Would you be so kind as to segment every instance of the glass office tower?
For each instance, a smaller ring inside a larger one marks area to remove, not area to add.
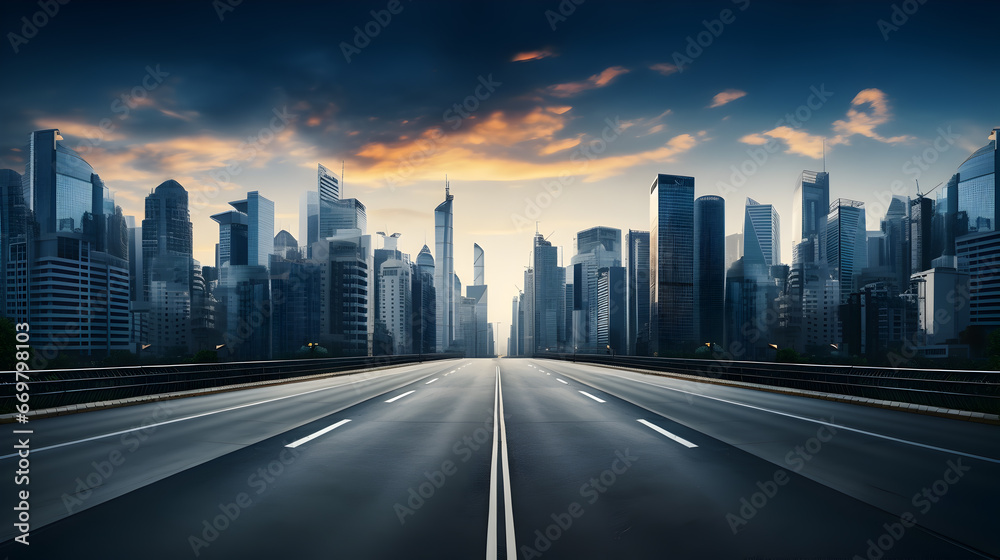
[[[744,258],[747,263],[762,264],[769,266],[780,264],[781,260],[780,247],[780,218],[773,205],[760,203],[747,197],[745,210],[744,237]]]
[[[724,326],[725,274],[726,247],[725,242],[725,200],[719,196],[710,195],[699,197],[694,204],[694,315],[698,342],[722,342]]]
[[[693,251],[694,177],[658,174],[650,189],[650,230],[651,350],[659,354],[688,346],[694,338]]]
[[[1000,219],[1000,208],[997,204],[999,186],[996,179],[998,171],[997,146],[997,134],[1000,128],[994,128],[989,137],[989,143],[970,155],[958,168],[958,212],[966,212],[969,232],[997,231],[997,224]]]
[[[455,302],[454,285],[453,210],[453,202],[454,196],[450,194],[450,184],[446,181],[446,193],[445,200],[436,207],[434,212],[435,220],[435,236],[436,252],[435,267],[436,345],[438,353],[447,351],[454,339],[454,322]]]

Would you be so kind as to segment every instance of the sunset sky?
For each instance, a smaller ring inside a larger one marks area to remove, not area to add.
[[[801,169],[822,170],[824,137],[832,196],[862,200],[868,208],[868,229],[876,229],[890,195],[927,191],[947,179],[999,122],[996,47],[997,2],[768,2],[753,0],[646,3],[617,1],[455,2],[227,2],[66,3],[33,34],[25,26],[41,9],[37,2],[5,1],[0,9],[4,87],[0,89],[0,166],[24,172],[23,148],[32,129],[57,128],[107,182],[125,212],[142,220],[144,196],[166,179],[176,179],[191,193],[196,259],[211,265],[219,229],[208,217],[255,189],[276,202],[276,227],[299,237],[298,199],[315,184],[317,162],[337,171],[345,161],[345,194],[367,205],[369,231],[401,232],[400,248],[414,257],[425,242],[433,249],[433,209],[443,198],[446,173],[455,196],[456,271],[464,283],[472,283],[472,243],[485,248],[491,322],[501,322],[500,350],[505,350],[511,298],[522,283],[536,221],[569,263],[575,232],[596,225],[649,229],[649,186],[658,172],[695,176],[697,195],[721,194],[727,199],[727,233],[741,232],[745,197],[776,205],[781,217],[783,258],[791,260],[792,188]],[[734,168],[753,171],[736,183]]]

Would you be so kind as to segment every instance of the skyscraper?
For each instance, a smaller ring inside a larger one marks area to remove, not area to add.
[[[436,330],[435,326],[436,318],[436,294],[434,285],[435,269],[435,262],[428,246],[424,245],[418,254],[412,277],[413,293],[413,329],[414,353],[432,353],[436,351]]]
[[[450,192],[450,186],[446,179],[445,190],[445,200],[436,207],[434,212],[435,220],[435,232],[436,256],[435,260],[436,336],[437,352],[444,352],[448,350],[455,338],[454,325],[455,302],[454,287],[453,218],[453,201],[454,197]]]
[[[725,260],[726,258],[725,267],[726,271],[739,259],[743,257],[743,234],[740,233],[727,235],[725,239]]]
[[[273,252],[274,228],[274,203],[261,195],[256,191],[248,192],[247,198],[239,201],[234,201],[230,203],[237,211],[247,215],[248,241],[247,264],[251,266],[267,266],[269,262],[269,255]]]
[[[412,353],[412,315],[413,311],[411,269],[409,263],[403,260],[392,258],[382,263],[379,270],[378,287],[380,294],[380,303],[379,316],[392,338],[392,353],[398,355]]]
[[[793,194],[793,263],[806,262],[816,262],[826,257],[822,252],[825,248],[824,234],[830,205],[830,194],[829,173],[804,170],[797,180]]]
[[[651,343],[653,351],[661,355],[673,349],[683,348],[694,339],[693,249],[694,177],[659,174],[650,187],[650,222]]]
[[[721,342],[723,338],[725,290],[725,202],[722,197],[711,195],[697,198],[694,203],[694,306],[695,327],[699,342]]]
[[[27,263],[26,259],[27,227],[27,210],[23,196],[21,173],[7,169],[0,169],[0,278],[4,282],[3,289],[0,293],[0,313],[16,322],[24,322],[27,318]],[[16,255],[22,254],[23,258]]]
[[[111,350],[129,350],[129,304],[128,231],[125,218],[104,183],[89,164],[64,144],[57,129],[31,132],[27,152],[27,162],[23,185],[24,200],[29,216],[30,239],[21,254],[21,246],[12,247],[16,254],[8,253],[8,268],[11,264],[10,257],[27,265],[27,309],[36,357],[45,355],[50,348],[79,355],[96,356],[107,355]],[[35,368],[45,367],[35,362]]]
[[[746,198],[744,233],[744,257],[746,262],[770,266],[780,264],[781,260],[780,245],[780,220],[778,214],[773,205],[760,203],[750,198]]]
[[[312,246],[319,238],[319,215],[320,213],[319,192],[310,190],[303,193],[300,200],[299,227],[299,241],[303,248],[304,257],[308,258]]]
[[[532,259],[533,269],[533,326],[534,346],[528,349],[531,353],[558,351],[558,326],[560,301],[564,296],[565,273],[560,274],[558,263],[558,248],[554,246],[539,233],[534,236]]]
[[[473,261],[474,267],[474,285],[478,286],[485,285],[485,254],[483,248],[476,243],[474,246],[474,257]]]
[[[478,244],[474,244],[473,250],[474,274],[474,284],[466,287],[466,296],[474,301],[474,319],[475,323],[473,341],[466,340],[466,357],[488,357],[488,320],[487,316],[488,304],[488,288],[485,282],[485,254],[483,250]]]
[[[212,220],[216,221],[220,227],[219,242],[216,247],[216,267],[220,268],[228,264],[233,266],[248,265],[248,217],[242,212],[231,210],[210,216]]]
[[[1000,170],[1000,161],[997,157],[998,128],[993,129],[988,138],[989,142],[969,156],[958,168],[958,211],[967,214],[969,232],[997,231],[1000,220],[1000,207],[997,203],[1000,186],[996,178]]]
[[[910,230],[910,240],[911,262],[910,268],[913,274],[931,269],[931,262],[934,257],[932,253],[932,229],[934,213],[934,203],[932,199],[922,196],[910,200],[910,218],[909,222]]]
[[[369,334],[374,332],[374,320],[371,305],[376,284],[373,275],[371,237],[353,231],[322,239],[314,247],[312,259],[321,265],[320,324],[320,341],[335,355],[367,355],[372,346]]]
[[[319,199],[326,202],[334,202],[341,199],[341,180],[338,174],[335,173],[321,164],[318,164],[318,170],[317,179]]]
[[[573,289],[580,294],[573,298],[582,306],[576,310],[579,324],[573,324],[575,350],[584,353],[604,352],[606,344],[602,345],[597,341],[598,319],[598,271],[602,268],[622,266],[621,230],[603,226],[596,226],[577,233],[575,243],[576,253],[571,260],[571,264],[575,267],[579,266],[579,282],[574,277]]]
[[[650,289],[649,276],[650,262],[649,231],[629,230],[626,236],[626,265],[628,280],[628,353],[632,355],[646,355],[648,351],[650,312]]]
[[[826,248],[827,261],[830,272],[839,282],[840,304],[847,303],[848,296],[855,288],[855,279],[860,276],[862,268],[867,262],[867,236],[864,203],[842,198],[831,203],[830,211],[827,217]]]
[[[627,294],[627,285],[624,267],[613,266],[599,269],[597,276],[597,342],[599,349],[603,349],[603,353],[617,354],[627,352],[627,330],[626,326]]]

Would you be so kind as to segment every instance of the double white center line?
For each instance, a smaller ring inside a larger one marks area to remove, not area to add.
[[[497,514],[498,510],[497,481],[497,460],[500,455],[502,467],[504,511],[505,515],[505,531],[507,560],[517,560],[517,552],[513,520],[510,478],[507,449],[507,440],[503,410],[502,391],[499,366],[496,366],[496,375],[493,440],[490,485],[490,495],[486,558],[490,560],[497,560]]]

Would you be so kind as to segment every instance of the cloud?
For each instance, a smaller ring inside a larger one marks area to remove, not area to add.
[[[785,152],[819,159],[823,157],[824,139],[826,147],[850,144],[851,137],[859,135],[884,143],[893,144],[912,140],[913,136],[902,136],[884,137],[875,130],[878,126],[889,123],[892,117],[886,94],[879,89],[869,88],[858,93],[852,101],[844,119],[835,120],[832,124],[833,131],[839,133],[831,136],[812,134],[801,129],[783,125],[770,130],[746,135],[739,139],[741,143],[752,145],[762,145],[773,140],[780,140],[786,147]]]
[[[728,89],[715,95],[712,102],[708,107],[713,108],[725,105],[731,102],[747,95],[745,91],[734,89]]]
[[[520,62],[544,59],[545,58],[558,56],[551,50],[546,48],[538,50],[522,52],[515,55],[511,60],[513,62]]]
[[[348,165],[356,170],[353,175],[355,183],[375,188],[408,184],[424,180],[437,180],[445,171],[454,180],[515,182],[568,175],[580,177],[583,182],[590,182],[623,173],[637,164],[648,162],[666,162],[703,141],[692,135],[683,134],[675,136],[657,147],[635,153],[613,154],[623,152],[628,141],[598,154],[584,151],[584,147],[601,138],[600,130],[564,139],[565,128],[570,119],[568,115],[558,115],[538,107],[522,113],[496,111],[479,121],[468,119],[460,130],[448,133],[440,127],[429,128],[408,138],[397,136],[396,140],[372,142],[359,148]],[[620,135],[627,128],[622,120],[617,127]]]
[[[676,65],[668,63],[657,63],[650,66],[648,68],[659,73],[662,75],[666,76],[670,75],[679,71],[679,69]]]
[[[546,91],[551,95],[558,97],[570,97],[585,91],[600,88],[609,84],[618,76],[629,72],[629,70],[620,66],[614,66],[608,68],[601,72],[591,76],[585,80],[554,85],[547,88]]]
[[[913,140],[912,136],[896,136],[888,138],[882,136],[875,131],[876,127],[889,122],[891,115],[886,94],[877,88],[871,88],[860,91],[851,102],[852,107],[846,113],[847,120],[838,120],[833,123],[833,128],[845,138],[854,135],[861,135],[885,143],[898,143]],[[864,110],[866,105],[868,110]]]

